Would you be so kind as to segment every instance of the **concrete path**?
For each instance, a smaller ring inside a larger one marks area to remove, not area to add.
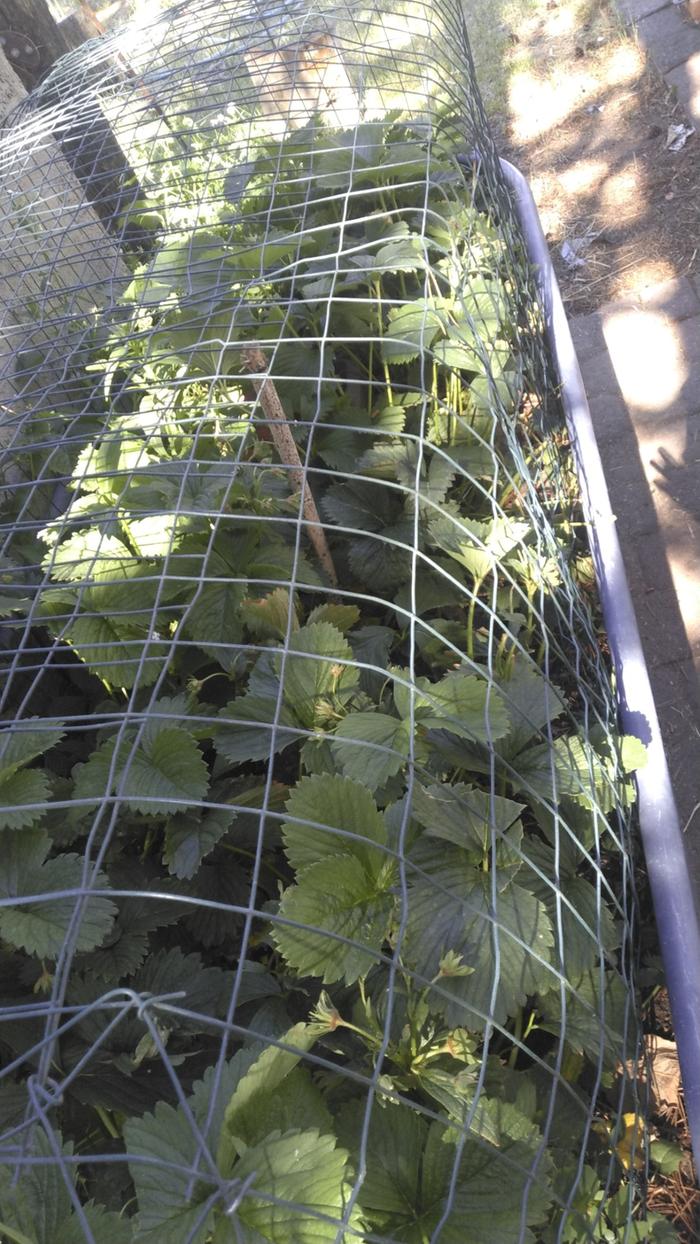
[[[682,823],[689,821],[686,836],[689,860],[700,902],[700,711],[700,277],[684,276],[648,290],[634,301],[605,305],[596,312],[570,321],[594,420],[660,718]],[[618,6],[637,27],[638,35],[669,85],[676,89],[682,108],[700,133],[700,25],[689,24],[680,6],[661,0],[618,0]],[[700,248],[700,209],[697,240]]]
[[[639,38],[669,85],[673,87],[689,119],[700,127],[700,23],[696,24],[687,19],[691,9],[695,16],[700,16],[700,5],[694,0],[690,3],[678,5],[671,0],[617,0],[618,7],[626,18],[636,23]]]

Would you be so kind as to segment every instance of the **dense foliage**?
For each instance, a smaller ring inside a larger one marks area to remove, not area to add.
[[[164,172],[134,218],[155,240],[110,317],[94,316],[88,352],[66,377],[62,401],[24,421],[22,455],[35,486],[7,494],[3,603],[10,675],[0,747],[0,917],[5,1075],[0,1092],[3,1127],[18,1144],[26,1111],[51,1123],[30,1131],[38,1162],[15,1187],[10,1166],[0,1177],[0,1234],[18,1244],[98,1244],[268,1241],[285,1244],[369,1238],[415,1244],[612,1241],[674,1238],[659,1220],[630,1222],[643,1142],[620,1144],[634,1094],[619,1075],[636,1053],[628,965],[624,821],[641,748],[606,728],[606,693],[577,679],[570,626],[587,615],[588,564],[578,528],[562,430],[541,417],[523,345],[539,326],[515,279],[501,228],[473,180],[434,136],[391,120],[338,135],[306,127],[279,145],[264,141],[232,173],[202,152],[165,149]],[[245,362],[250,343],[263,350],[325,527],[339,585],[325,575],[300,516],[300,492],[279,453]],[[580,678],[603,665],[589,629],[578,641]],[[48,1068],[40,1061],[52,1014],[60,1020]],[[76,1178],[73,1193],[54,1166],[58,1145]]]

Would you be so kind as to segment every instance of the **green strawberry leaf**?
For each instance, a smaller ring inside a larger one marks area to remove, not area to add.
[[[179,811],[186,812],[206,797],[209,783],[208,770],[196,740],[184,727],[171,725],[166,721],[151,720],[145,727],[137,745],[132,731],[125,733],[121,739],[109,739],[96,750],[84,764],[78,765],[74,771],[75,798],[99,805],[112,796],[134,811],[146,815],[171,814]]]
[[[163,858],[170,873],[182,879],[188,879],[194,876],[203,860],[230,829],[236,818],[235,811],[223,808],[207,808],[192,812],[182,812],[170,818],[165,828]]]
[[[285,922],[276,923],[273,934],[276,945],[289,965],[302,976],[318,976],[327,984],[343,979],[349,984],[366,974],[370,967],[379,960],[379,953],[387,935],[394,902],[391,892],[396,870],[388,863],[375,873],[368,872],[357,857],[347,855],[325,858],[297,873],[297,884],[286,890],[280,903],[279,914]]]
[[[489,847],[492,831],[501,839],[518,819],[525,806],[497,795],[491,795],[475,787],[460,783],[452,784],[436,783],[427,788],[416,783],[413,793],[412,815],[432,837],[443,839],[467,851],[476,851],[482,855]]]
[[[51,790],[48,777],[40,770],[28,770],[24,767],[58,744],[64,736],[63,727],[37,718],[17,720],[0,731],[0,828],[23,829],[37,823],[44,815],[44,805],[49,804]]]
[[[43,720],[36,718],[26,718],[5,726],[0,733],[0,780],[11,776],[35,759],[42,755],[60,742],[64,736],[64,727],[56,725],[49,720]]]
[[[476,582],[481,582],[488,574],[493,573],[509,554],[525,541],[531,530],[530,525],[503,516],[487,521],[470,520],[460,514],[453,517],[444,509],[441,514],[431,519],[430,524],[431,535],[436,545],[467,569]]]
[[[333,859],[342,854],[354,855],[369,871],[379,872],[388,857],[380,848],[385,846],[388,840],[386,823],[369,791],[362,784],[340,776],[313,775],[302,779],[292,790],[286,804],[289,819],[283,824],[283,836],[287,858],[294,869],[299,871],[326,859]]]
[[[385,714],[374,712],[349,713],[339,724],[331,744],[331,750],[336,762],[346,776],[358,782],[364,782],[368,790],[375,791],[382,786],[405,766],[410,752],[410,730],[407,722]]]
[[[464,1244],[467,1223],[469,1244],[512,1244],[515,1239],[534,1244],[535,1236],[527,1227],[544,1223],[551,1200],[546,1159],[533,1179],[531,1174],[539,1137],[531,1123],[519,1129],[523,1134],[512,1139],[505,1135],[499,1146],[468,1138],[460,1156],[446,1140],[446,1128],[402,1107],[388,1105],[371,1113],[367,1143],[365,1177],[359,1192],[359,1208],[374,1232],[385,1239],[399,1240],[404,1244],[423,1244],[437,1235],[447,1244]],[[363,1119],[363,1106],[354,1104],[343,1112],[339,1128],[341,1139],[353,1149],[358,1145]]]
[[[221,1171],[229,1170],[237,1157],[244,1153],[249,1146],[260,1142],[269,1131],[279,1128],[283,1096],[288,1080],[293,1077],[292,1100],[302,1104],[305,1098],[315,1096],[307,1070],[299,1067],[300,1058],[313,1046],[318,1037],[318,1031],[303,1023],[298,1023],[281,1038],[281,1044],[292,1048],[286,1049],[275,1046],[266,1047],[239,1081],[225,1109],[218,1150],[217,1163]],[[270,1118],[278,1120],[268,1127]],[[303,1115],[305,1121],[310,1122],[308,1115]]]
[[[414,721],[425,729],[442,729],[463,738],[483,743],[503,737],[510,727],[507,709],[499,692],[484,679],[470,673],[464,667],[450,672],[437,683],[430,683],[427,679],[419,678],[412,683],[408,674],[405,682],[396,681],[394,685],[394,698],[399,715],[405,719],[409,718],[411,707],[411,688],[415,687],[413,694]]]
[[[47,775],[39,770],[24,770],[0,777],[0,828],[21,829],[34,825],[43,818],[45,808],[40,806],[50,804],[51,789]]]
[[[444,331],[447,322],[445,310],[447,303],[444,299],[423,299],[415,300],[404,305],[392,308],[389,312],[384,336],[382,340],[382,357],[385,362],[391,364],[407,363],[418,356],[421,351],[427,351],[435,340],[436,336]]]
[[[554,848],[532,836],[527,843],[525,864],[520,880],[546,907],[556,934],[561,920],[562,935],[556,958],[562,965],[569,979],[576,980],[599,965],[601,954],[611,963],[620,944],[620,932],[611,912],[594,884],[575,873],[564,849],[555,854]]]
[[[247,584],[243,581],[204,582],[197,592],[193,602],[189,607],[181,632],[183,637],[192,641],[227,668],[227,647],[240,642],[242,635],[242,623],[241,606],[247,592]]]
[[[236,1214],[243,1223],[272,1244],[351,1244],[361,1225],[357,1212],[349,1210],[350,1187],[347,1151],[336,1147],[335,1136],[321,1134],[315,1129],[294,1129],[285,1133],[275,1132],[246,1152],[234,1168],[236,1178],[242,1181],[250,1180]]]
[[[251,633],[265,640],[274,640],[281,641],[285,639],[289,623],[290,605],[290,595],[286,588],[277,588],[259,599],[247,598],[242,602],[241,615]],[[292,612],[292,622],[291,629],[294,633],[300,627],[296,606]],[[326,620],[332,621],[332,617]]]
[[[39,1126],[34,1124],[28,1146],[28,1154],[46,1161],[23,1165],[21,1180],[14,1182],[12,1163],[6,1162],[0,1169],[0,1235],[10,1244],[82,1244],[86,1237],[61,1168],[55,1157],[47,1136]],[[89,1202],[83,1206],[83,1213],[96,1244],[132,1244],[132,1226],[129,1219]],[[66,1159],[73,1158],[73,1144],[63,1144],[60,1135],[55,1140]],[[67,1160],[64,1169],[77,1175],[77,1167]]]
[[[214,739],[218,752],[234,764],[267,759],[271,755],[284,750],[303,736],[301,724],[295,713],[284,703],[278,705],[274,698],[248,694],[230,702],[219,712],[223,724],[215,730]],[[278,724],[273,731],[273,722]]]
[[[566,981],[564,1003],[558,989],[547,993],[540,1001],[540,1027],[565,1041],[578,1054],[586,1056],[596,1066],[601,1059],[607,1070],[614,1070],[622,1058],[637,1058],[631,1011],[632,1001],[620,974],[613,970],[606,971],[601,988],[600,971],[596,969]],[[628,1050],[625,1055],[625,1031]]]
[[[64,854],[49,859],[50,839],[40,830],[27,830],[21,836],[4,829],[0,834],[0,898],[12,901],[0,908],[0,936],[10,944],[40,958],[55,959],[60,952],[75,907],[79,903],[83,865],[80,855]],[[99,945],[110,932],[117,910],[113,902],[101,897],[89,897],[85,902],[77,936],[76,949],[87,952]],[[107,888],[106,878],[101,875],[92,883],[97,888]],[[76,894],[63,897],[62,891],[76,890]],[[25,902],[22,896],[42,896]]]
[[[431,993],[431,1007],[444,1011],[451,1026],[462,1026],[477,1031],[483,1028],[489,1016],[500,1025],[520,1010],[528,996],[551,988],[554,977],[550,967],[554,938],[551,924],[544,905],[530,892],[514,882],[499,892],[494,908],[490,877],[474,866],[463,852],[448,846],[438,853],[430,839],[424,838],[411,850],[411,861],[421,873],[409,889],[409,911],[405,956],[408,966],[430,981],[440,973],[440,961],[449,950],[461,956],[473,970],[468,976],[441,977],[439,990]],[[495,938],[498,942],[498,959],[494,953]]]
[[[197,1138],[184,1109],[159,1101],[153,1113],[126,1120],[123,1130],[130,1172],[134,1185],[138,1209],[138,1239],[153,1244],[204,1244],[213,1224],[213,1211],[202,1217],[202,1205],[215,1189],[216,1173],[212,1162],[202,1162],[191,1201],[187,1201],[185,1195],[197,1148]],[[217,1139],[223,1123],[225,1107],[241,1077],[254,1060],[257,1050],[253,1048],[240,1051],[225,1065],[219,1078],[217,1098],[211,1103],[216,1068],[212,1066],[194,1086],[187,1106],[201,1129],[211,1112],[210,1138]]]
[[[354,666],[352,649],[340,631],[328,622],[316,622],[306,625],[293,633],[286,658],[277,655],[274,660],[275,673],[284,680],[284,699],[305,728],[312,728],[316,725],[319,702],[330,696],[341,696],[358,683],[359,673]]]

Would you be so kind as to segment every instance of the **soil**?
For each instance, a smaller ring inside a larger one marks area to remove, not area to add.
[[[613,6],[605,0],[585,5],[582,25],[580,0],[540,0],[530,17],[511,28],[509,116],[498,124],[501,149],[529,178],[558,273],[569,315],[591,312],[604,303],[629,298],[645,287],[686,273],[699,263],[698,194],[700,187],[700,135],[691,135],[677,153],[667,149],[668,128],[686,120],[660,75],[647,62],[643,48],[624,30]],[[561,257],[561,247],[568,241],[583,263],[570,269]]]
[[[673,1037],[673,1025],[667,988],[663,987],[657,992],[650,1005],[650,1012],[648,1020],[648,1025],[651,1031],[665,1038]]]

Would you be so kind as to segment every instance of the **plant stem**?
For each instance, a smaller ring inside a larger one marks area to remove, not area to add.
[[[511,1070],[515,1067],[520,1049],[520,1045],[523,1039],[523,1014],[522,1009],[519,1009],[516,1019],[513,1037],[514,1042],[511,1049],[508,1060],[508,1065]]]
[[[94,1106],[95,1111],[108,1134],[113,1139],[120,1140],[120,1134],[112,1120],[108,1111],[99,1104]]]
[[[474,634],[475,612],[478,596],[483,580],[474,578],[472,595],[469,606],[467,621],[467,635],[466,639],[467,653],[467,657],[472,661],[474,657]]]
[[[527,1039],[530,1034],[537,1026],[535,1022],[536,1018],[536,1011],[533,1009],[530,1014],[529,1018],[522,1037],[523,1042]]]
[[[274,445],[283,463],[290,468],[289,473],[293,484],[301,491],[303,512],[308,528],[309,536],[321,564],[332,585],[337,586],[338,580],[331,553],[312,493],[305,479],[299,452],[273,381],[269,377],[263,380],[251,377],[251,381],[264,413],[270,424],[270,429]],[[251,372],[262,372],[268,368],[268,359],[262,350],[252,347],[243,351],[243,362]]]
[[[26,1235],[2,1221],[0,1221],[0,1232],[3,1238],[6,1237],[9,1244],[34,1244]]]
[[[254,861],[256,857],[255,853],[247,849],[230,844],[220,840],[218,846],[230,853],[236,854],[250,859]],[[289,878],[287,877],[273,865],[269,861],[265,861],[265,865],[271,873],[284,883],[286,887],[289,883]]]
[[[373,290],[377,303],[377,316],[378,334],[381,341],[383,337],[382,302],[382,296],[381,285],[378,280],[373,286]],[[387,362],[383,358],[383,370],[388,406],[394,406],[390,371]]]
[[[381,1046],[381,1039],[372,1034],[349,1021],[340,1019],[337,1024],[338,1027],[342,1027],[354,1032],[365,1040],[371,1045],[377,1048]]]

